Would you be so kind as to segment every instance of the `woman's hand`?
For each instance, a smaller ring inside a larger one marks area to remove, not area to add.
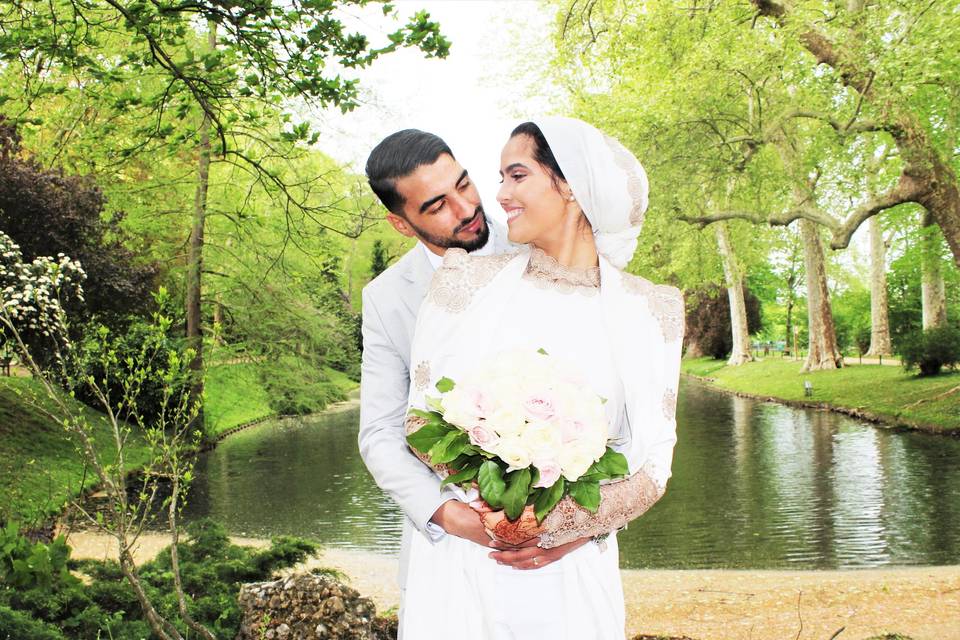
[[[485,504],[470,503],[479,514],[484,526],[491,537],[513,547],[518,547],[538,538],[543,529],[537,522],[532,506],[527,506],[518,519],[512,522],[507,518],[504,511],[495,511]]]

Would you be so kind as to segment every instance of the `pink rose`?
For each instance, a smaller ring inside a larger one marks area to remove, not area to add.
[[[533,465],[539,470],[539,481],[532,486],[537,487],[549,488],[557,481],[560,476],[562,471],[560,466],[555,460],[534,460]]]
[[[495,446],[500,438],[491,430],[482,424],[471,427],[466,430],[469,436],[471,444],[482,448],[489,451],[491,447]]]
[[[523,403],[524,408],[531,421],[548,421],[556,415],[556,404],[551,394],[547,392],[541,392],[529,395]]]
[[[585,423],[577,419],[566,419],[561,422],[561,428],[562,440],[565,444],[576,440],[580,438],[586,433],[587,427]]]

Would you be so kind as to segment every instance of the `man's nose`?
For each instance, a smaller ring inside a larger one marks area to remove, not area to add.
[[[474,215],[476,211],[477,203],[472,202],[470,199],[459,193],[454,200],[455,210],[458,219],[468,219]]]

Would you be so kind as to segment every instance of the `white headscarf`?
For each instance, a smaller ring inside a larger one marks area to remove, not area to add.
[[[621,143],[581,120],[563,117],[541,117],[533,120],[543,133],[577,201],[593,228],[598,251],[619,268],[624,268],[633,256],[647,207],[649,186],[645,171],[639,161]]]

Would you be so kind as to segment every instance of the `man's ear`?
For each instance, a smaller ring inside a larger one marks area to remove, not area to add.
[[[405,218],[391,212],[386,215],[386,218],[393,228],[402,235],[408,237],[416,237],[416,234]]]

